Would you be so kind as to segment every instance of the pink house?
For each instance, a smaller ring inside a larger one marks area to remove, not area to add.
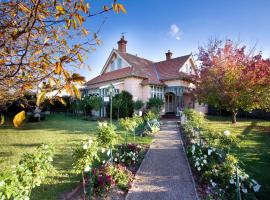
[[[174,58],[172,56],[172,52],[168,51],[164,61],[156,62],[127,53],[126,49],[127,43],[123,35],[122,37],[118,42],[118,49],[113,49],[108,58],[99,76],[96,77],[88,81],[82,91],[86,95],[94,95],[103,97],[107,96],[108,86],[112,83],[118,92],[127,91],[133,95],[133,101],[140,100],[145,103],[152,97],[163,99],[165,103],[162,112],[163,114],[168,113],[176,113],[177,108],[183,108],[187,107],[196,109],[203,112],[207,112],[207,108],[198,104],[193,97],[189,90],[195,86],[192,83],[191,79],[195,72],[196,65],[193,58],[192,54],[190,54]],[[102,117],[106,115],[106,109],[104,108],[97,114]]]

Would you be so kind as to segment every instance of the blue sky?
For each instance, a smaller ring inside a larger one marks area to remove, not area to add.
[[[245,44],[250,47],[256,45],[256,49],[262,51],[265,57],[270,57],[270,0],[118,0],[118,2],[123,4],[127,10],[127,14],[116,14],[112,12],[92,18],[86,22],[89,29],[95,30],[102,22],[106,17],[106,21],[99,36],[100,36],[103,42],[102,46],[97,48],[95,52],[88,55],[88,63],[91,67],[91,71],[82,69],[80,72],[88,80],[99,74],[108,56],[113,48],[117,48],[117,44],[122,32],[126,32],[125,37],[128,41],[127,48],[127,52],[155,61],[164,60],[166,51],[170,50],[174,53],[173,56],[175,57],[187,54],[191,52],[196,53],[198,50],[198,46],[205,45],[210,37],[216,37],[220,39],[230,38],[236,40],[240,39]],[[92,9],[96,9],[113,0],[94,0],[90,1]]]

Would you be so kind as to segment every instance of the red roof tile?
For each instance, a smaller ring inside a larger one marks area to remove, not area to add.
[[[190,56],[191,55],[187,55],[179,57],[172,59],[163,61],[155,63],[156,68],[159,74],[159,80],[167,80],[183,78],[188,78],[189,76],[189,75],[183,72],[179,72],[180,69]]]
[[[190,77],[185,73],[178,71],[190,56],[188,55],[176,58],[155,63],[149,60],[127,53],[123,53],[115,50],[118,54],[126,60],[132,67],[127,67],[110,72],[104,73],[92,79],[85,84],[88,86],[93,87],[98,85],[103,82],[113,81],[119,79],[127,77],[138,77],[143,79],[142,84],[157,84],[162,85],[164,80],[176,79],[183,78],[181,79]]]

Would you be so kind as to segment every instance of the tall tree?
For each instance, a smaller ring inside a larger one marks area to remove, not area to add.
[[[38,89],[37,106],[43,101],[47,92],[53,90],[63,91],[64,89],[73,96],[80,97],[80,93],[76,86],[76,82],[83,82],[85,78],[76,73],[71,73],[71,69],[78,68],[85,66],[84,61],[88,52],[95,50],[95,46],[101,44],[98,34],[100,30],[87,30],[84,26],[86,20],[100,14],[113,10],[117,13],[122,12],[126,13],[125,8],[115,0],[111,0],[111,5],[108,1],[103,3],[106,4],[97,11],[93,10],[93,6],[89,3],[82,0],[12,0],[8,1],[4,1],[0,3],[0,106],[4,105],[8,102],[23,96],[26,91]]]
[[[236,116],[239,109],[250,111],[254,109],[262,109],[269,110],[270,106],[270,59],[263,59],[261,53],[255,55],[251,52],[247,51],[245,46],[240,46],[231,40],[221,41],[215,40],[211,40],[208,45],[209,46],[199,48],[199,61],[201,62],[201,66],[199,67],[196,84],[196,94],[199,100],[212,106],[230,111],[232,114],[232,123],[236,123]]]

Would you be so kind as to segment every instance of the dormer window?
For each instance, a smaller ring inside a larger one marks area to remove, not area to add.
[[[121,58],[118,58],[117,61],[117,69],[120,69],[122,65],[122,61]]]

